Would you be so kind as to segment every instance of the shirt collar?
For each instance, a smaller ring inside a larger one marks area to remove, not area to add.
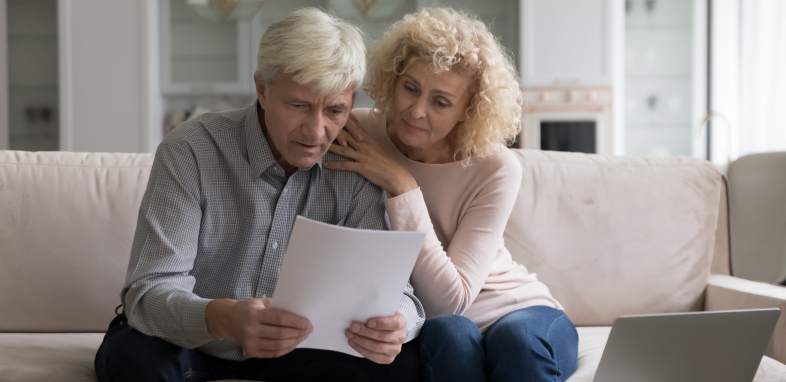
[[[258,100],[253,105],[249,106],[246,114],[245,129],[249,162],[253,172],[252,176],[256,178],[260,177],[269,167],[277,163],[272,153],[260,124],[258,116],[264,117],[264,110],[258,107]],[[321,172],[324,156],[316,162]],[[307,168],[301,168],[296,171],[308,171],[314,166]],[[262,114],[257,114],[259,109]]]

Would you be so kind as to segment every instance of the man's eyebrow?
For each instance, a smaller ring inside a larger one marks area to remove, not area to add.
[[[301,99],[297,97],[291,97],[286,100],[288,104],[289,103],[302,103],[309,104],[312,103],[306,100],[302,99]]]
[[[347,105],[342,102],[343,103],[338,103],[328,106],[328,107],[332,108],[336,111],[341,112],[348,110],[348,109]]]

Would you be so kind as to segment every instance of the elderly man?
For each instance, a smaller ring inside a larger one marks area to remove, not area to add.
[[[403,293],[397,314],[352,324],[347,333],[348,343],[366,358],[328,351],[295,348],[314,330],[307,318],[269,308],[296,215],[301,215],[327,223],[366,229],[385,229],[383,191],[358,174],[322,168],[322,160],[347,161],[327,150],[347,121],[356,90],[361,85],[365,70],[365,50],[359,32],[352,26],[315,9],[303,9],[270,26],[260,42],[255,80],[258,102],[245,109],[203,115],[174,129],[158,147],[139,215],[125,286],[121,293],[124,311],[113,320],[96,357],[96,372],[100,381],[207,381],[229,379],[277,381],[318,380],[409,381],[421,378],[417,350],[410,341],[418,335],[425,314],[410,285],[402,286]]]

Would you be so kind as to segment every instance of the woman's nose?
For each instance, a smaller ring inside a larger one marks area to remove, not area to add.
[[[418,119],[425,118],[426,114],[427,102],[427,97],[419,97],[411,107],[411,114],[413,119]]]

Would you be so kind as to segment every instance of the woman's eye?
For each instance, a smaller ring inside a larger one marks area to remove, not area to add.
[[[405,85],[405,90],[406,90],[411,93],[414,93],[415,91],[415,89],[413,87]]]
[[[437,100],[436,103],[438,107],[442,108],[446,108],[450,106],[450,104],[446,102],[441,100]]]

